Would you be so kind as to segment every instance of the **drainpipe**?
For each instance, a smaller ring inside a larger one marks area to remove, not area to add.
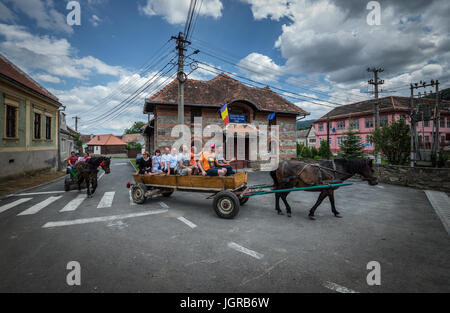
[[[65,106],[61,106],[63,107],[58,108],[58,117],[57,115],[58,120],[57,133],[58,133],[57,146],[57,170],[60,171],[62,170],[61,161],[61,133],[60,129],[61,125],[61,121],[60,120],[61,116],[60,112],[65,110],[66,107]]]

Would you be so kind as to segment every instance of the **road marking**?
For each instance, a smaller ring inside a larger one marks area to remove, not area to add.
[[[126,219],[151,215],[166,213],[169,211],[167,210],[155,210],[146,212],[129,214],[123,215],[118,215],[101,217],[91,218],[80,219],[68,221],[49,222],[42,226],[42,228],[49,228],[76,225],[91,223],[105,222],[110,221]]]
[[[342,293],[359,293],[359,292],[352,290],[337,284],[330,282],[326,282],[324,285],[324,287],[337,292]]]
[[[102,198],[97,207],[98,208],[107,208],[112,206],[112,203],[114,199],[115,192],[105,192],[105,193]]]
[[[99,181],[105,174],[105,172],[102,172],[98,178],[97,180]]]
[[[165,209],[169,209],[169,206],[163,202],[159,202],[160,206]]]
[[[35,214],[42,210],[44,208],[63,197],[61,196],[57,196],[59,197],[51,197],[33,206],[19,214],[18,215],[18,216],[31,215]]]
[[[50,191],[46,192],[42,192],[28,193],[14,194],[9,196],[9,197],[22,196],[26,196],[41,195],[58,194],[65,193],[65,191]]]
[[[75,211],[87,197],[87,195],[85,194],[80,194],[74,199],[69,202],[60,212],[66,212]]]
[[[0,207],[0,213],[2,213],[10,209],[28,201],[32,199],[33,198],[23,198],[14,202],[4,205]]]
[[[129,193],[130,201],[130,205],[135,205],[137,204],[133,201],[131,189],[130,187]]]
[[[189,226],[189,227],[193,229],[197,227],[197,225],[196,225],[183,217],[178,217],[177,219],[182,222]]]
[[[385,189],[385,187],[380,185],[377,185],[377,187],[381,189]]]
[[[426,190],[425,193],[428,199],[441,221],[449,235],[450,233],[450,200],[446,193],[437,191]]]
[[[111,165],[113,166],[117,166],[130,164],[128,162],[126,163],[118,163]]]
[[[265,256],[264,255],[252,250],[246,248],[233,242],[229,242],[231,243],[228,243],[228,247],[237,251],[240,252],[244,253],[253,257],[257,259],[261,259]]]

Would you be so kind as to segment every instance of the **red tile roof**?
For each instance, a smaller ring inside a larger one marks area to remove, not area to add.
[[[334,119],[339,119],[370,114],[374,113],[374,106],[377,101],[379,102],[380,113],[395,112],[409,112],[410,99],[409,97],[391,96],[378,99],[379,100],[373,99],[365,101],[339,106],[329,112],[316,121],[316,123],[326,121],[327,118]],[[421,98],[419,99],[414,99],[414,104],[419,103],[421,107],[422,105],[434,107],[436,100],[427,98]],[[440,112],[448,111],[450,107],[450,101],[442,100],[441,102],[441,106],[444,110]]]
[[[45,97],[54,101],[59,102],[58,98],[52,94],[38,83],[35,81],[1,54],[0,55],[0,75],[5,77],[11,80],[15,83],[25,87]]]
[[[221,107],[226,103],[230,103],[239,100],[245,100],[251,102],[261,111],[285,113],[291,113],[301,115],[308,115],[309,113],[305,111],[298,106],[287,100],[267,87],[263,88],[250,87],[222,73],[209,81],[204,81],[188,79],[185,84],[184,91],[185,105],[195,105]],[[176,104],[178,97],[178,86],[176,79],[147,100],[148,103],[155,104]],[[150,112],[146,108],[145,112]]]
[[[126,145],[128,144],[119,138],[111,134],[107,134],[109,135],[96,135],[92,140],[87,143],[87,145],[92,146],[113,146]]]

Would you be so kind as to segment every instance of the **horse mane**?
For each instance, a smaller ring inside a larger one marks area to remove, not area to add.
[[[103,157],[97,157],[88,159],[86,162],[91,165],[99,167],[97,166],[99,166],[101,162],[105,160],[105,157],[101,156]]]
[[[353,158],[355,159],[349,159],[346,158],[342,159],[336,159],[334,160],[336,164],[340,164],[344,169],[347,173],[352,174],[360,173],[368,164],[367,160],[365,159],[359,159]]]

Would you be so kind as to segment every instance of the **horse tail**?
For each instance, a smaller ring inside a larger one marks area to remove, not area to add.
[[[278,187],[279,185],[278,179],[276,174],[276,170],[274,170],[270,172],[270,175],[274,182],[275,187]]]

